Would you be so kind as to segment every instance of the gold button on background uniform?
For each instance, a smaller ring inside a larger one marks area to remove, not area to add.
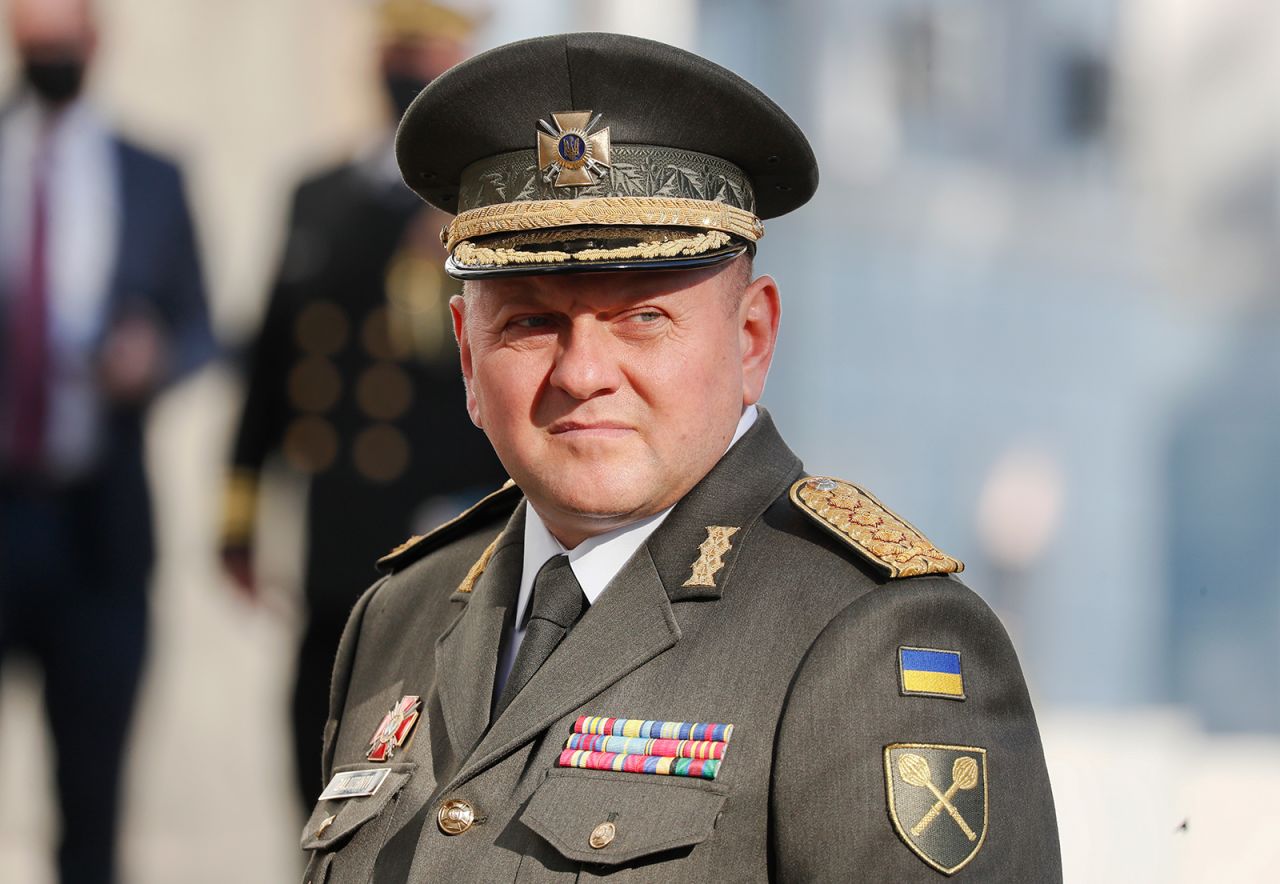
[[[341,307],[331,301],[318,301],[307,306],[298,316],[295,327],[295,340],[299,348],[306,353],[319,356],[332,356],[344,347],[350,332],[349,320]]]
[[[389,424],[377,424],[360,432],[355,440],[352,453],[357,470],[366,478],[375,482],[390,482],[400,477],[408,467],[410,456],[410,447],[402,432]]]
[[[413,385],[407,373],[395,364],[388,362],[378,362],[364,371],[357,382],[356,393],[357,403],[366,414],[378,420],[393,420],[403,415],[411,406],[413,398]]]
[[[457,358],[448,303],[452,295],[461,293],[461,287],[446,275],[442,266],[442,256],[432,242],[435,238],[424,228],[411,233],[409,244],[399,252],[389,268],[387,279],[387,294],[394,316],[390,324],[393,343],[399,352],[427,361]],[[425,213],[419,223],[437,220]]]
[[[442,803],[438,811],[437,818],[438,826],[445,835],[459,835],[469,830],[475,824],[475,814],[474,809],[467,801],[460,799],[449,799]]]
[[[294,366],[289,375],[287,388],[290,401],[297,411],[321,413],[329,410],[336,404],[341,394],[342,380],[338,370],[330,360],[322,357],[313,356],[303,358]]]
[[[602,849],[606,847],[613,841],[616,834],[616,828],[614,824],[610,822],[604,822],[595,827],[591,833],[589,839],[590,846],[595,849]]]
[[[327,470],[336,459],[339,443],[337,432],[329,421],[315,416],[308,415],[292,420],[284,435],[282,449],[288,462],[300,471],[311,473]]]

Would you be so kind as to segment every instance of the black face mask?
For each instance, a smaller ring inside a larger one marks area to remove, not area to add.
[[[55,106],[64,104],[74,99],[79,94],[84,77],[85,65],[82,60],[70,57],[58,58],[31,58],[24,61],[24,74],[27,82],[39,98],[46,103]]]
[[[421,78],[395,73],[386,73],[384,77],[384,84],[386,91],[398,118],[403,117],[409,106],[429,81]]]

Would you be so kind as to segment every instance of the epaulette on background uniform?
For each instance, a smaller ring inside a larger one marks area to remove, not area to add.
[[[521,498],[521,492],[510,478],[501,488],[485,497],[469,509],[425,535],[414,535],[377,561],[377,568],[386,573],[394,572],[419,559],[428,553],[474,530],[478,523],[500,516],[507,517]]]
[[[838,538],[892,579],[932,574],[958,573],[964,569],[963,563],[939,550],[918,530],[886,507],[870,493],[850,483],[829,477],[817,476],[803,478],[792,485],[789,495],[792,502],[826,531]]]

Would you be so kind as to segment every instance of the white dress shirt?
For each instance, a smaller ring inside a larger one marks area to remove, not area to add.
[[[602,534],[587,539],[571,550],[567,550],[551,533],[531,503],[526,508],[522,573],[513,628],[514,632],[497,667],[494,696],[500,695],[525,634],[525,613],[532,600],[534,578],[543,565],[556,555],[565,554],[589,604],[594,604],[627,562],[662,523],[674,507]],[[751,405],[744,410],[726,453],[754,423],[758,415],[757,406]]]

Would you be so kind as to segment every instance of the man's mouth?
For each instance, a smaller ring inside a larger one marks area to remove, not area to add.
[[[586,438],[590,437],[605,438],[615,438],[624,436],[635,431],[632,427],[622,422],[604,420],[598,421],[583,421],[564,420],[553,423],[549,428],[549,433],[553,436],[564,438]]]

